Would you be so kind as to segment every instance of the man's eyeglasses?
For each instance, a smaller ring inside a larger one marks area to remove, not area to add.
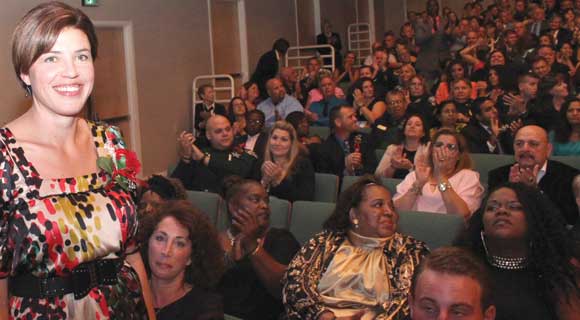
[[[261,120],[248,120],[247,122],[251,124],[262,124],[265,122]]]

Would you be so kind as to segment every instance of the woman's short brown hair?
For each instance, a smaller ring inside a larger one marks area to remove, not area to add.
[[[21,74],[28,74],[30,68],[39,57],[50,50],[54,45],[60,33],[66,28],[75,28],[85,33],[91,46],[90,50],[93,60],[97,55],[98,43],[94,27],[90,19],[80,10],[60,2],[47,2],[39,5],[30,10],[19,22],[14,31],[12,38],[12,59],[15,72],[22,86],[26,88],[27,86],[20,77]]]
[[[223,256],[223,252],[219,243],[217,231],[210,221],[208,217],[185,200],[168,200],[156,205],[153,212],[144,216],[141,222],[138,239],[142,245],[142,252],[147,270],[150,272],[148,261],[148,243],[150,238],[160,222],[167,217],[172,217],[182,226],[188,230],[191,247],[191,259],[192,263],[186,267],[185,274],[185,281],[197,287],[209,289],[215,286],[220,279],[224,271]]]

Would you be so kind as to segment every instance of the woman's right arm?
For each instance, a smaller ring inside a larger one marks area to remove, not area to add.
[[[8,286],[8,278],[3,278],[5,279],[0,279],[0,320],[8,320],[9,318],[9,311],[8,313],[9,307]]]
[[[389,145],[385,151],[385,152],[379,163],[375,172],[375,174],[381,177],[391,178],[394,174],[395,170],[391,165],[391,160],[393,156],[393,152],[395,148],[394,145]]]
[[[397,193],[394,198],[394,205],[397,210],[413,210],[418,198],[421,194],[422,188],[429,178],[431,170],[431,168],[426,166],[417,166],[414,171],[408,174],[403,182],[397,186]]]
[[[324,232],[315,236],[305,244],[292,260],[288,266],[285,276],[282,280],[283,284],[283,301],[285,306],[288,319],[296,320],[303,319],[323,319],[328,315],[323,303],[317,290],[318,283],[321,275],[324,262],[323,259],[326,240],[328,234]]]

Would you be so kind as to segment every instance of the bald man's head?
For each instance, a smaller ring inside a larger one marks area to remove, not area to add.
[[[221,115],[214,115],[207,120],[206,127],[206,137],[210,142],[212,147],[219,150],[224,150],[228,149],[232,146],[233,140],[233,132],[231,124],[229,120],[225,117]]]
[[[282,84],[281,80],[277,78],[273,78],[269,80],[268,80],[266,84],[266,87],[268,94],[272,100],[273,103],[276,104],[283,100],[286,94],[285,88]]]
[[[549,142],[547,132],[541,127],[534,125],[529,125],[521,128],[517,131],[514,140],[514,150],[515,158],[521,167],[528,168],[533,168],[536,164],[541,167],[545,163],[552,151],[552,146]]]

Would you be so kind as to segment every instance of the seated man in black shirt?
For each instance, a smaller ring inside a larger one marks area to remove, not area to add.
[[[334,108],[330,111],[329,122],[331,129],[331,133],[324,143],[320,145],[318,157],[317,161],[315,165],[316,172],[329,173],[334,174],[340,177],[347,175],[360,175],[368,173],[373,174],[377,165],[377,160],[367,134],[356,132],[357,128],[357,122],[356,113],[352,107],[347,105],[343,105]]]
[[[501,126],[497,110],[493,101],[489,98],[477,98],[472,105],[472,111],[474,118],[467,127],[462,130],[462,134],[466,139],[468,143],[470,153],[476,153],[504,154],[506,149],[504,145],[510,141],[509,132],[506,130],[500,130]]]
[[[206,129],[206,136],[210,143],[208,147],[201,149],[194,144],[196,138],[190,133],[182,132],[179,138],[181,160],[171,176],[179,179],[188,190],[207,191],[217,193],[221,190],[221,184],[224,177],[232,175],[236,175],[247,178],[257,178],[259,174],[259,168],[255,157],[247,153],[241,148],[233,148],[233,130],[230,121],[222,115],[216,115],[208,118]]]

